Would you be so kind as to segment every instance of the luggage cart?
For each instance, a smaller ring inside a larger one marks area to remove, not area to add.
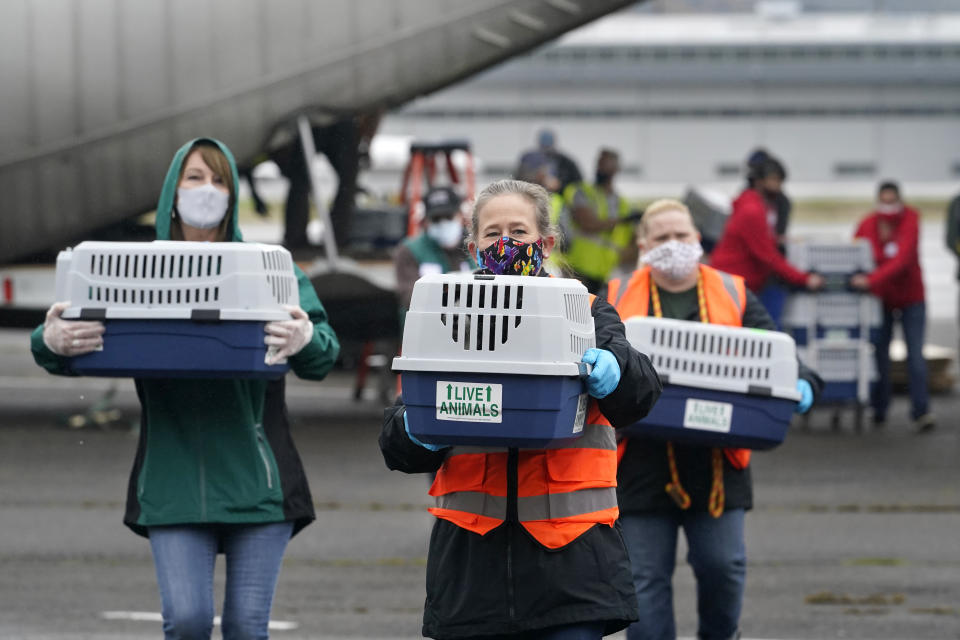
[[[873,271],[874,265],[872,249],[865,240],[852,241],[795,241],[787,245],[787,258],[800,269],[821,274],[825,279],[824,290],[814,293],[802,292],[791,295],[787,300],[781,322],[784,331],[795,339],[801,359],[819,373],[826,383],[817,404],[832,407],[831,428],[840,430],[842,409],[852,405],[854,412],[854,425],[857,432],[862,432],[864,414],[870,400],[870,385],[875,376],[872,344],[882,323],[882,311],[879,300],[870,294],[849,289],[848,284],[851,275]],[[809,427],[810,413],[802,417],[804,427]]]

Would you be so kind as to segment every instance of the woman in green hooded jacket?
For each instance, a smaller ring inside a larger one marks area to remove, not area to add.
[[[225,638],[266,638],[271,605],[287,540],[315,518],[304,470],[289,432],[284,397],[284,380],[236,379],[147,379],[135,380],[142,409],[139,444],[129,482],[125,524],[151,541],[162,603],[165,638],[210,638],[214,616],[213,573],[217,552],[226,554],[227,578],[221,628]],[[236,165],[230,150],[218,140],[202,138],[188,142],[176,152],[165,179],[156,214],[157,240],[242,241],[237,219],[238,181]],[[294,372],[301,378],[320,380],[331,370],[340,348],[324,309],[306,275],[297,267],[300,307],[288,307],[292,319],[265,324],[268,365],[287,357]],[[53,374],[71,375],[70,358],[103,346],[103,323],[65,320],[60,317],[68,303],[57,302],[48,311],[45,323],[33,332],[31,346],[36,362]]]

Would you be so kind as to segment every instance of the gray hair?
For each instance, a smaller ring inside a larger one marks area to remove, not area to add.
[[[503,179],[490,184],[479,193],[474,203],[471,219],[470,233],[472,241],[477,242],[479,231],[479,212],[493,199],[500,196],[514,194],[521,196],[534,205],[535,211],[537,231],[541,237],[553,236],[559,238],[559,230],[551,221],[551,206],[550,195],[542,186],[528,182],[510,179]]]

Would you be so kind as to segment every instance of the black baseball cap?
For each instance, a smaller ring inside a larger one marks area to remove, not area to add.
[[[462,200],[458,194],[450,187],[437,187],[429,189],[423,198],[426,218],[448,216],[459,211]]]

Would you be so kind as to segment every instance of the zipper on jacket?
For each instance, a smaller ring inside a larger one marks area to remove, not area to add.
[[[506,559],[507,589],[509,616],[511,620],[516,618],[514,586],[512,538],[514,529],[518,524],[518,448],[508,448],[507,479],[507,529],[506,533],[507,539]]]
[[[202,452],[199,458],[199,480],[201,516],[201,521],[205,522],[207,519],[207,507],[206,488],[205,467]]]
[[[266,452],[265,447],[264,438],[261,431],[262,427],[258,425],[255,426],[257,444],[259,453],[265,468],[268,489],[273,489],[272,476],[272,471],[269,459]]]

